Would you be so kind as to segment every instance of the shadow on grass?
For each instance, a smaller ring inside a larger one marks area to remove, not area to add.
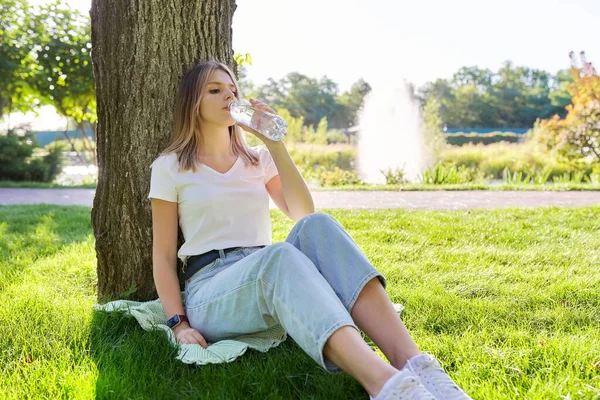
[[[96,395],[97,399],[113,399],[117,398],[140,399],[154,398],[203,399],[368,399],[367,395],[358,382],[347,374],[329,374],[311,359],[290,337],[283,343],[265,353],[249,350],[233,362],[200,366],[184,364],[176,359],[176,348],[170,344],[163,332],[146,332],[140,327],[135,319],[118,312],[94,311],[91,327],[91,355],[98,369]]]
[[[62,250],[68,244],[85,241],[92,233],[89,207],[46,205],[0,205],[0,262],[5,261],[5,268],[1,271],[0,288],[7,284],[17,283],[18,277],[23,270],[31,265],[38,259],[52,256]]]
[[[175,358],[176,348],[169,343],[163,332],[145,332],[133,318],[117,312],[93,311],[89,337],[90,356],[97,368],[96,397],[100,399],[146,399],[150,398],[213,399],[338,399],[364,399],[368,397],[358,382],[346,374],[333,375],[326,372],[301,350],[291,338],[277,347],[265,353],[249,350],[232,363],[199,366],[183,364]],[[0,261],[7,261],[12,271],[4,271],[0,284],[18,284],[23,271],[40,258],[50,257],[62,251],[67,245],[88,240],[91,234],[90,210],[86,207],[43,205],[26,205],[22,206],[0,206]],[[72,353],[76,353],[82,349],[75,347]]]

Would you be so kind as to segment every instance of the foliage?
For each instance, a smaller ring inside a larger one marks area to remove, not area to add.
[[[511,171],[507,166],[502,173],[502,179],[505,184],[512,185],[530,184],[541,185],[548,183],[552,173],[552,168],[545,168],[544,170],[540,171],[528,169],[527,172],[523,171]],[[573,183],[583,183],[580,181],[578,182],[571,182]],[[584,174],[586,173],[583,171],[578,171]],[[556,182],[555,177],[552,178]],[[572,181],[565,181],[570,182]]]
[[[34,110],[40,105],[51,104],[63,115],[72,117],[78,121],[96,122],[96,109],[92,68],[90,54],[90,26],[88,17],[68,8],[61,0],[38,7],[28,7],[26,0],[0,0],[0,44],[0,109],[5,112],[9,109],[23,111]],[[572,77],[561,71],[555,76],[543,71],[522,67],[515,67],[508,62],[496,73],[474,67],[463,67],[449,80],[438,80],[426,85],[418,91],[424,108],[425,130],[435,152],[443,142],[439,131],[443,125],[450,127],[471,127],[492,126],[496,127],[531,126],[537,118],[546,118],[555,113],[561,113],[571,97],[566,88]],[[316,127],[326,117],[330,129],[343,130],[355,125],[366,94],[370,92],[371,86],[361,78],[348,90],[340,94],[338,84],[328,77],[312,78],[295,71],[278,80],[271,79],[265,84],[255,85],[247,79],[247,69],[252,63],[252,55],[236,53],[233,58],[237,64],[241,91],[244,96],[257,98],[266,102],[275,109],[287,109],[293,118],[303,118],[302,123],[305,127]],[[343,141],[340,134],[324,139],[329,143]],[[314,143],[324,142],[321,134],[306,141]],[[430,114],[435,121],[426,121]],[[300,141],[292,134],[289,139]]]
[[[469,128],[492,127],[503,128],[530,127],[539,118],[547,118],[554,114],[563,112],[564,105],[568,100],[568,93],[565,93],[565,87],[572,78],[562,70],[555,76],[544,71],[523,67],[516,67],[508,60],[498,72],[494,73],[488,69],[482,69],[475,67],[464,67],[457,71],[451,79],[439,79],[424,86],[417,91],[424,107],[432,97],[439,101],[439,110],[442,121],[449,128]]]
[[[240,89],[240,97],[245,98],[256,98],[258,97],[255,91],[255,86],[252,81],[248,77],[248,73],[246,63],[237,66],[237,79],[238,85]]]
[[[350,90],[338,96],[338,84],[325,76],[320,79],[312,78],[293,71],[278,81],[271,78],[266,84],[255,87],[244,84],[244,88],[250,91],[254,96],[270,105],[274,110],[283,108],[289,111],[293,118],[303,118],[305,126],[317,126],[323,118],[327,118],[333,128],[346,128],[354,124],[356,120],[356,115],[363,101],[364,97],[372,88],[361,79],[353,85]]]
[[[0,104],[3,111],[17,110],[22,112],[35,111],[40,105],[53,105],[60,115],[74,118],[78,123],[84,120],[96,122],[95,108],[96,109],[93,72],[90,54],[90,25],[89,18],[70,8],[60,0],[36,7],[30,7],[25,0],[0,0],[0,41],[2,48],[0,56]]]
[[[351,171],[340,169],[339,167],[335,166],[332,171],[328,170],[324,166],[320,165],[315,171],[316,179],[321,186],[333,187],[343,185],[352,185],[361,183],[361,180],[359,179],[356,171]]]
[[[461,146],[467,144],[467,143],[488,145],[490,144],[503,142],[512,143],[518,143],[523,136],[512,132],[500,132],[480,133],[476,133],[463,133],[449,134],[445,135],[445,139],[448,145]]]
[[[36,94],[30,85],[30,76],[34,73],[35,61],[32,50],[34,44],[32,37],[36,35],[36,31],[40,27],[33,22],[26,0],[0,0],[0,117],[7,113],[16,111],[25,112],[30,110],[36,105],[35,100]]]
[[[563,174],[573,170],[582,169],[591,171],[590,166],[580,165],[571,165],[563,163],[530,142],[523,144],[501,142],[488,145],[476,144],[466,144],[460,147],[449,146],[442,152],[441,160],[446,163],[454,164],[458,166],[463,165],[476,168],[494,179],[503,179],[502,173],[507,168],[513,172],[521,171],[528,174],[534,171],[542,171],[547,168],[552,170],[550,177]]]
[[[60,0],[53,3],[42,5],[35,13],[33,18],[37,27],[36,34],[31,39],[35,44],[34,49],[36,60],[36,72],[30,79],[32,87],[36,89],[47,104],[53,105],[59,114],[74,118],[78,123],[84,120],[92,122],[97,121],[94,80],[91,56],[91,28],[89,18],[74,10]]]
[[[285,137],[285,141],[290,143],[303,142],[303,134],[304,118],[301,116],[297,118],[293,117],[287,109],[281,108],[276,109],[277,114],[283,118],[288,123],[287,134]]]
[[[592,178],[586,175],[584,171],[575,171],[573,172],[568,172],[561,176],[557,176],[553,177],[553,183],[583,183],[586,181],[592,183]]]
[[[572,99],[572,103],[566,107],[568,113],[565,118],[561,118],[557,115],[549,119],[540,121],[532,134],[531,138],[539,143],[543,144],[548,150],[556,152],[557,156],[567,162],[579,162],[584,161],[594,163],[600,163],[600,75],[583,73],[581,69],[573,67],[572,72],[573,82],[568,89]]]
[[[306,126],[317,125],[321,118],[334,113],[336,108],[335,97],[338,89],[336,83],[324,76],[320,81],[297,72],[291,72],[278,82],[272,79],[266,84],[258,88],[259,98],[264,100],[273,107],[287,109],[294,118],[304,117]],[[320,105],[320,107],[314,107],[315,103]]]
[[[285,119],[288,124],[287,133],[284,138],[285,142],[290,144],[299,143],[319,144],[320,145],[328,144],[328,126],[326,118],[324,118],[320,121],[316,130],[311,126],[304,126],[304,117],[294,118],[287,109],[279,108],[276,111],[278,115]],[[251,135],[246,135],[247,142],[253,146],[261,143],[259,139],[250,134]]]
[[[341,106],[337,111],[335,115],[328,119],[332,122],[332,126],[339,128],[345,128],[359,124],[358,123],[358,116],[363,106],[365,96],[373,89],[371,87],[367,82],[362,79],[360,79],[351,86],[350,90],[337,97],[336,102]]]
[[[304,145],[289,146],[290,155],[297,166],[304,168],[308,167],[315,168],[322,165],[328,170],[333,170],[336,166],[342,169],[349,170],[353,169],[356,156],[356,152],[354,148],[347,146],[326,146]]]
[[[252,57],[250,53],[240,54],[242,53],[237,53],[235,54],[234,55],[234,60],[239,66],[252,65]]]
[[[327,130],[326,135],[327,144],[348,143],[349,143],[350,137],[344,134],[342,130],[338,129],[331,129]]]
[[[426,102],[423,112],[423,121],[424,123],[423,128],[424,140],[426,148],[430,150],[434,158],[438,158],[440,152],[446,145],[446,138],[442,131],[443,122],[439,113],[440,105],[438,100],[434,97],[430,97]]]
[[[9,110],[29,111],[46,103],[55,106],[59,113],[79,121],[96,122],[96,109],[92,68],[90,54],[90,30],[89,17],[69,8],[60,0],[41,6],[29,7],[26,0],[0,0],[0,114]],[[567,89],[572,76],[560,70],[555,76],[543,71],[522,67],[515,67],[508,61],[497,73],[474,67],[463,67],[449,80],[440,79],[430,83],[418,90],[423,106],[427,133],[433,133],[433,148],[442,141],[438,131],[444,124],[448,127],[500,127],[531,126],[537,118],[547,118],[556,113],[564,116],[564,106],[569,103],[571,96]],[[366,94],[370,92],[371,86],[361,78],[340,95],[337,83],[325,76],[319,79],[293,72],[278,80],[271,79],[265,84],[256,86],[247,79],[247,67],[252,64],[252,55],[236,53],[234,59],[238,65],[239,81],[244,96],[259,98],[276,109],[286,108],[293,118],[303,118],[303,127],[316,127],[325,117],[329,128],[344,129],[355,125]],[[323,142],[322,136],[317,135],[307,142]],[[326,142],[343,142],[338,134]],[[430,123],[426,120],[430,114],[437,120]]]
[[[62,138],[50,143],[51,144],[57,142],[63,144],[68,150],[73,151],[82,152],[86,150],[87,143],[85,143],[82,139],[78,138],[72,139],[70,143],[68,143],[64,138],[63,140]],[[96,142],[91,142],[92,148],[91,150],[94,151],[96,150]]]
[[[549,98],[553,107],[557,109],[558,114],[563,117],[566,115],[566,106],[571,103],[571,95],[569,92],[569,86],[572,84],[573,80],[570,70],[566,69],[558,71],[558,72],[555,78],[557,82],[557,87],[549,94]]]
[[[531,175],[527,174],[525,174],[521,171],[517,172],[511,172],[507,167],[503,172],[503,181],[508,184],[528,184],[531,180]]]
[[[29,133],[19,134],[13,130],[9,130],[6,135],[0,135],[0,164],[2,167],[0,170],[0,180],[23,181],[50,182],[60,173],[62,165],[62,153],[63,147],[57,143],[47,147],[48,154],[42,157],[32,157],[34,148],[37,147],[37,142],[33,134]]]
[[[319,121],[316,131],[312,126],[306,127],[305,125],[302,129],[302,141],[309,144],[314,144],[327,145],[327,129],[328,125],[326,116]]]
[[[393,169],[389,168],[384,170],[379,171],[384,175],[386,182],[389,185],[400,184],[409,183],[402,168],[397,168]]]
[[[458,184],[463,183],[483,181],[485,177],[483,173],[475,168],[469,167],[463,165],[457,166],[452,164],[448,165],[441,162],[438,162],[434,167],[427,170],[419,177],[419,181],[424,184]]]
[[[593,167],[583,164],[565,164],[540,151],[540,149],[530,144],[511,144],[503,142],[484,146],[468,144],[461,147],[448,146],[440,154],[440,160],[436,166],[425,172],[421,183],[435,185],[448,184],[481,183],[492,179],[516,182],[519,175],[521,183],[527,175],[530,183],[541,184],[554,181],[555,177],[564,181],[567,175],[570,183],[584,182],[589,183],[597,183],[600,179],[600,166]],[[298,143],[289,145],[290,153],[302,175],[308,182],[320,183],[325,179],[323,175],[325,170],[330,177],[337,168],[355,173],[356,148],[348,145],[336,145],[321,146]],[[387,185],[407,184],[402,168],[382,170]],[[510,180],[506,174],[515,179]],[[576,179],[580,174],[582,179]]]

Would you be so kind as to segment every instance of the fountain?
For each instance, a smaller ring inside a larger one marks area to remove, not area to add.
[[[385,177],[381,170],[390,170],[403,169],[404,177],[411,182],[416,182],[418,177],[430,166],[431,155],[425,145],[422,129],[422,119],[418,101],[414,99],[410,87],[404,82],[396,86],[387,82],[372,85],[372,90],[366,97],[362,111],[359,116],[357,166],[359,177],[368,183],[379,184],[386,182]]]

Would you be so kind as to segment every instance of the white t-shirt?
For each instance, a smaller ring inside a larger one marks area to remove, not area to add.
[[[179,222],[185,241],[178,252],[178,257],[185,263],[188,256],[201,254],[214,249],[223,249],[233,247],[247,247],[271,244],[272,238],[269,204],[269,197],[265,184],[278,173],[275,164],[266,146],[258,146],[254,148],[259,153],[259,166],[246,166],[240,156],[228,172],[222,174],[202,163],[195,173],[191,170],[183,172],[178,171],[177,157],[175,153],[158,157],[152,164],[150,190],[148,198],[155,198],[177,203]]]

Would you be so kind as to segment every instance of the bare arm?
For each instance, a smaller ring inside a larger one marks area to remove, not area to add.
[[[265,139],[265,144],[271,154],[280,175],[270,180],[267,185],[267,190],[279,208],[283,210],[285,214],[296,222],[305,216],[314,212],[314,203],[310,192],[304,180],[290,156],[287,149],[282,141],[273,141]]]
[[[159,297],[167,318],[171,317],[176,314],[184,314],[183,305],[181,299],[179,281],[177,275],[177,236],[178,224],[177,203],[152,198],[153,244],[153,275],[155,284]],[[174,330],[177,340],[182,343],[197,343],[207,348],[207,343],[198,331],[191,328],[187,322],[181,322]]]
[[[283,141],[274,141],[269,139],[253,129],[241,123],[237,123],[243,129],[257,136],[265,145],[270,152],[279,174],[267,182],[266,188],[275,203],[288,217],[297,222],[305,216],[314,212],[315,210],[312,196],[303,178],[292,159]],[[251,106],[276,115],[276,112],[265,104],[250,98]]]
[[[153,241],[153,276],[157,291],[165,312],[168,318],[176,314],[184,314],[183,307],[180,296],[180,288],[176,273],[177,253],[177,230],[178,226],[177,213],[177,203],[156,199],[152,199]]]

